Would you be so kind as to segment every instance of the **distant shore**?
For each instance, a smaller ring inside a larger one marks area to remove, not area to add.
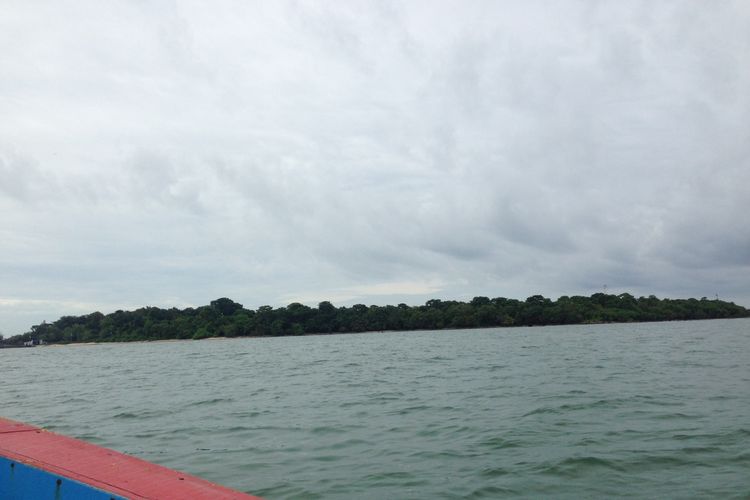
[[[589,296],[562,296],[555,301],[537,294],[522,300],[503,298],[474,297],[470,302],[433,299],[418,307],[404,304],[382,306],[357,304],[349,307],[336,307],[326,300],[314,308],[296,302],[276,309],[265,305],[253,310],[227,298],[216,299],[206,306],[185,309],[146,307],[131,311],[119,310],[106,315],[99,312],[81,316],[65,316],[53,322],[32,326],[31,331],[1,341],[2,346],[17,346],[29,341],[54,345],[67,344],[90,345],[117,342],[171,342],[181,340],[221,339],[240,337],[268,337],[396,331],[408,331],[534,326],[651,322],[749,317],[750,310],[730,302],[711,299],[661,299],[654,296],[638,297],[625,293],[617,295],[598,293]]]
[[[427,329],[405,330],[379,330],[348,332],[316,333],[307,333],[296,335],[286,335],[280,337],[298,337],[344,335],[360,335],[390,333],[402,333],[407,334],[413,332],[470,330],[509,329],[544,328],[550,328],[568,326],[592,326],[601,325],[665,323],[703,321],[710,321],[718,319],[746,319],[742,317],[733,317],[731,318],[711,318],[691,320],[671,320],[653,321],[619,322],[581,323],[559,325],[528,325],[501,327],[480,327],[458,328]],[[0,346],[0,348],[24,348],[39,347],[43,348],[78,347],[130,344],[157,344],[198,342],[203,341],[227,341],[247,339],[278,338],[269,336],[249,335],[248,336],[224,337],[219,336],[196,339],[189,338],[177,339],[167,339],[124,341],[82,342],[65,342],[35,346]]]

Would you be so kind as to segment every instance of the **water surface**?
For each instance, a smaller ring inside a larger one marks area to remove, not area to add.
[[[269,498],[443,498],[750,497],[750,319],[687,322],[411,332],[54,347],[0,350],[0,415],[39,425]]]

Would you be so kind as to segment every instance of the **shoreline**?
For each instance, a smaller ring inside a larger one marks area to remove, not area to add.
[[[167,339],[97,342],[82,342],[54,343],[35,346],[0,346],[0,348],[59,347],[79,347],[119,344],[155,344],[204,341],[226,341],[244,339],[267,339],[316,336],[349,335],[394,333],[457,331],[462,330],[470,331],[498,329],[496,330],[577,326],[618,325],[628,325],[662,323],[695,322],[704,321],[750,319],[747,317],[730,317],[722,318],[683,319],[669,320],[619,322],[574,323],[562,324],[532,325],[520,325],[456,328],[426,329],[394,330],[372,330],[356,332],[346,332],[306,333],[298,335],[250,335],[230,337],[215,336],[198,339],[187,338],[181,339]]]

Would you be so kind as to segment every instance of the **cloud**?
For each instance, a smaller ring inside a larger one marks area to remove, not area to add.
[[[346,287],[329,291],[324,295],[314,292],[303,295],[289,295],[285,298],[289,303],[299,302],[313,305],[323,301],[335,301],[341,303],[354,303],[365,298],[378,301],[381,297],[398,298],[414,296],[422,297],[442,291],[442,285],[438,282],[403,282],[385,282],[359,286]]]
[[[103,309],[125,305],[201,304],[228,295],[250,307],[299,299],[414,303],[437,295],[447,298],[576,294],[608,289],[667,295],[720,295],[748,305],[749,242],[747,174],[750,160],[750,63],[750,10],[741,2],[707,6],[699,2],[571,2],[382,3],[364,2],[333,6],[313,2],[148,4],[87,2],[43,5],[10,4],[0,24],[0,43],[7,48],[0,62],[0,209],[0,294],[8,299],[0,329],[20,331],[82,303]],[[23,303],[60,304],[33,313],[21,312]]]
[[[55,184],[54,179],[47,178],[32,159],[20,155],[9,149],[0,148],[0,177],[3,181],[0,185],[0,196],[10,202],[32,202],[37,199],[42,198],[52,191]]]

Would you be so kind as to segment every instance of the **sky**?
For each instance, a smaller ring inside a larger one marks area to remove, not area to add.
[[[517,298],[623,292],[672,298],[717,297],[750,307],[750,3],[743,1],[344,1],[3,1],[0,5],[0,333],[10,336],[59,317],[150,306],[183,308],[227,296],[249,308],[330,301],[336,305],[422,303],[431,298],[468,300],[475,296]]]

